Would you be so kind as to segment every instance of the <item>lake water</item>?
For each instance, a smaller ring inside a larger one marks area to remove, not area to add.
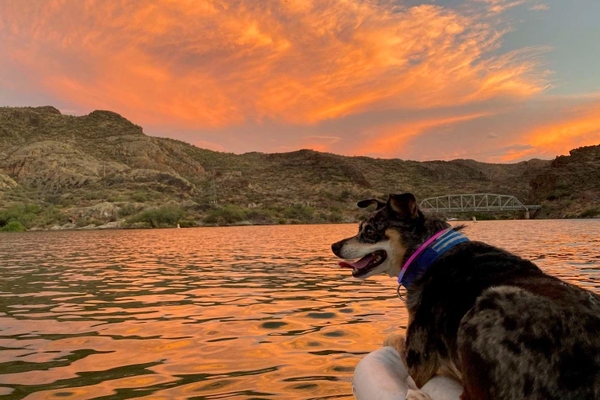
[[[21,399],[176,399],[352,399],[351,379],[354,367],[363,355],[378,348],[388,334],[404,330],[407,318],[403,303],[395,297],[396,280],[383,276],[365,281],[354,280],[346,270],[339,269],[329,247],[332,242],[356,233],[357,225],[274,226],[147,230],[0,233],[0,398]],[[600,220],[467,222],[466,234],[472,239],[483,240],[534,260],[546,271],[600,293]]]

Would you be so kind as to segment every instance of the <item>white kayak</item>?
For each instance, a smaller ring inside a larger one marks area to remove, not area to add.
[[[414,388],[414,382],[409,375],[395,347],[387,346],[367,354],[356,366],[353,377],[353,389],[356,400],[404,400],[409,388]],[[459,400],[463,388],[456,380],[442,376],[436,376],[426,383],[421,390],[426,393],[434,400]]]

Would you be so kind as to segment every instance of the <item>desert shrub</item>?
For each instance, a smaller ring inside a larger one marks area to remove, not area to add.
[[[351,193],[349,190],[345,189],[343,189],[340,194],[339,196],[339,200],[341,201],[345,201],[349,199],[351,195]]]
[[[119,210],[118,213],[121,218],[130,216],[134,214],[138,211],[139,208],[135,205],[130,203],[126,203],[122,205],[121,205]]]
[[[571,196],[573,192],[572,190],[569,186],[561,185],[556,186],[553,191],[548,194],[546,199],[552,201],[560,199]]]
[[[91,218],[85,217],[78,219],[75,223],[76,227],[80,227],[79,228],[91,225],[99,226],[104,224],[105,222],[95,218]]]
[[[112,194],[107,200],[107,201],[115,203],[116,202],[124,202],[129,200],[128,196],[127,196],[123,194]]]
[[[40,213],[35,223],[40,226],[47,226],[57,224],[61,225],[68,222],[68,217],[64,214],[57,208],[53,206],[50,206],[43,209]]]
[[[148,193],[144,192],[137,192],[133,194],[132,193],[131,198],[132,200],[138,202],[146,202],[150,200],[150,197]]]
[[[178,221],[181,228],[185,228],[196,227],[197,225],[197,223],[193,220],[187,219],[186,219]]]
[[[283,210],[283,216],[288,219],[296,220],[304,222],[312,220],[315,210],[311,207],[300,205],[294,205]]]
[[[579,214],[579,217],[582,218],[593,218],[597,216],[600,216],[600,208],[591,208],[589,209],[588,209]]]
[[[25,231],[26,229],[19,221],[15,220],[11,220],[5,225],[0,228],[1,233],[2,232],[16,232]]]
[[[204,222],[210,224],[231,224],[239,222],[246,220],[246,210],[238,206],[230,204],[212,211],[204,218]]]
[[[5,209],[0,211],[0,227],[6,226],[13,221],[15,221],[26,228],[33,226],[41,211],[41,206],[34,204],[15,204]]]
[[[128,223],[145,223],[154,228],[169,226],[175,226],[179,220],[183,217],[184,213],[179,207],[169,205],[158,208],[147,209],[131,217],[128,221]]]
[[[60,195],[58,194],[49,194],[51,195],[47,195],[45,199],[48,203],[55,205],[57,205],[61,204],[62,199]]]
[[[75,222],[75,226],[79,228],[87,226],[91,224],[89,218],[80,218]]]
[[[81,198],[85,200],[104,200],[110,197],[110,192],[105,190],[91,190],[89,191],[85,191],[81,194]]]
[[[259,224],[273,224],[275,217],[273,211],[265,209],[253,209],[246,212],[246,218],[254,223]]]
[[[327,218],[329,222],[334,223],[339,223],[343,221],[343,217],[342,213],[338,210],[332,210]]]

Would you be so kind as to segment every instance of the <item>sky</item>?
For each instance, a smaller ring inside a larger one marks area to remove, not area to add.
[[[89,0],[0,0],[0,106],[56,106],[63,114],[84,115],[96,109],[111,110],[141,126],[148,135],[175,138],[207,149],[237,153],[253,152],[275,153],[306,149],[345,155],[418,160],[446,160],[465,158],[494,163],[510,163],[536,158],[551,159],[579,146],[600,144],[600,0]]]

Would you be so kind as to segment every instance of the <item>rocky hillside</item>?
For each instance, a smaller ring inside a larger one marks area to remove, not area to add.
[[[96,111],[81,117],[63,115],[53,107],[32,108],[0,108],[0,227],[24,228],[120,226],[150,226],[242,223],[338,222],[357,219],[356,201],[368,197],[384,197],[391,192],[413,191],[420,198],[442,194],[489,192],[515,195],[524,202],[544,205],[537,215],[547,217],[574,217],[600,214],[597,200],[600,196],[599,162],[600,146],[578,149],[553,161],[532,160],[515,164],[489,164],[466,160],[420,162],[343,156],[306,150],[279,154],[250,153],[239,155],[209,151],[175,140],[146,136],[141,127],[110,111]],[[595,186],[588,183],[594,178]]]
[[[589,146],[571,150],[569,156],[560,156],[553,160],[549,167],[542,170],[531,183],[532,188],[531,197],[542,204],[541,216],[560,218],[595,217],[600,216],[600,146]]]

